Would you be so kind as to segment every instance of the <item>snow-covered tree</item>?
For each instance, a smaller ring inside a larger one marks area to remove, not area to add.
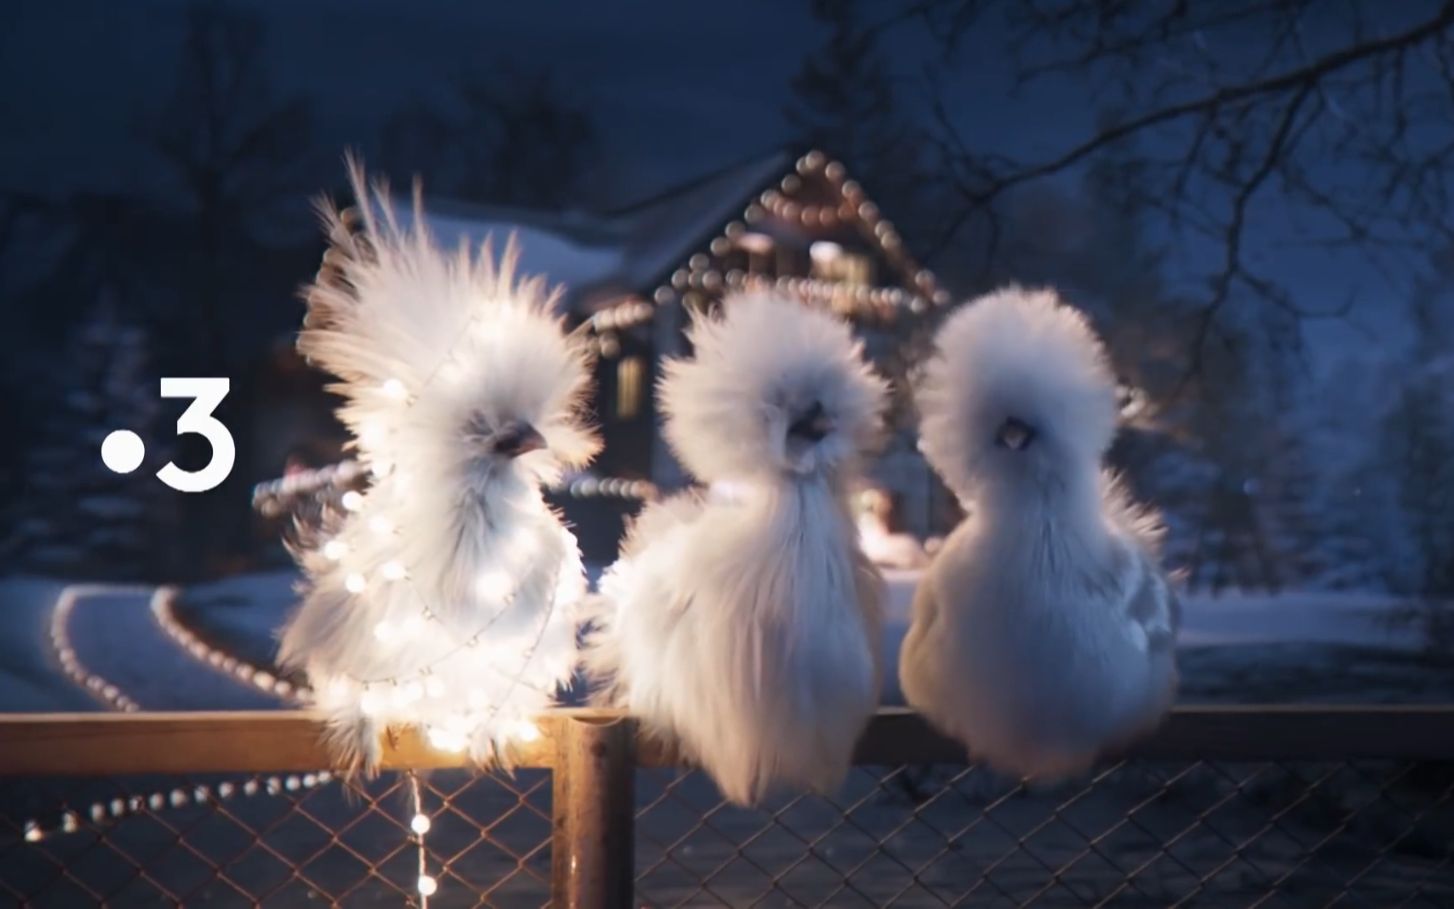
[[[7,565],[21,570],[76,576],[140,577],[161,569],[157,533],[164,528],[169,491],[151,476],[156,465],[168,460],[162,444],[153,434],[158,414],[157,384],[147,371],[147,333],[120,320],[113,303],[104,299],[76,329],[59,368],[47,370],[46,379],[54,383],[49,395],[49,410],[24,460],[22,475],[25,490],[9,518],[7,535],[0,547]],[[130,474],[115,474],[102,463],[100,451],[104,438],[115,429],[130,429],[142,437],[148,452],[141,468]]]

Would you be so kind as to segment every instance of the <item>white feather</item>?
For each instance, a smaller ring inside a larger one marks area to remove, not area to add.
[[[966,305],[942,326],[919,395],[922,447],[946,482],[965,500],[970,515],[948,538],[920,584],[900,658],[900,679],[907,701],[943,731],[965,742],[971,754],[1004,771],[1031,777],[1059,777],[1084,769],[1101,753],[1154,725],[1173,699],[1177,679],[1173,643],[1177,620],[1174,596],[1158,564],[1159,525],[1154,514],[1132,505],[1119,484],[1101,469],[1101,458],[1114,433],[1114,383],[1099,342],[1080,312],[1061,304],[1053,292],[1009,288]],[[999,430],[1011,419],[1030,427],[1035,436],[1021,449],[999,443]]]
[[[356,165],[351,172],[362,215],[324,210],[332,244],[318,282],[309,291],[310,314],[298,348],[317,365],[340,377],[341,417],[353,433],[359,456],[377,475],[372,487],[297,553],[306,576],[301,606],[282,632],[282,664],[306,673],[343,756],[371,768],[378,759],[378,733],[390,725],[417,725],[442,747],[466,749],[482,763],[506,757],[501,751],[570,678],[576,660],[575,629],[586,584],[575,539],[541,498],[541,483],[593,456],[598,444],[579,414],[590,378],[585,347],[565,335],[541,279],[516,279],[513,241],[497,263],[487,240],[482,249],[440,250],[425,227],[417,190],[411,226],[402,227],[384,186],[370,190]],[[502,438],[535,429],[544,446],[514,458],[499,453]]]
[[[588,648],[588,666],[602,687],[602,700],[631,710],[651,732],[675,742],[713,777],[729,800],[751,805],[779,785],[830,791],[845,775],[856,740],[877,705],[880,671],[877,653],[881,626],[878,577],[859,551],[846,493],[867,447],[877,438],[884,404],[884,386],[868,369],[847,325],[787,299],[742,295],[724,301],[725,318],[696,321],[692,335],[696,359],[669,363],[660,394],[666,417],[666,434],[681,460],[712,489],[707,493],[686,493],[650,507],[638,519],[618,561],[602,579],[602,611]],[[820,403],[832,429],[815,444],[788,430]]]

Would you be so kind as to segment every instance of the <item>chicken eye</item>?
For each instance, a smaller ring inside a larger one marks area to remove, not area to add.
[[[815,401],[809,409],[797,417],[790,425],[788,431],[790,435],[816,443],[826,437],[833,430],[833,422],[820,402]]]

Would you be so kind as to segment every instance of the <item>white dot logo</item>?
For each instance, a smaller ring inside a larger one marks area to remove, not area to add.
[[[101,445],[101,457],[105,466],[112,471],[121,474],[131,473],[141,465],[145,455],[145,447],[142,439],[135,432],[128,430],[116,430],[107,435]]]

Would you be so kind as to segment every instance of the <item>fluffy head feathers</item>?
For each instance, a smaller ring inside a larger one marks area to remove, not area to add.
[[[351,173],[361,209],[343,213],[324,208],[332,245],[309,297],[309,316],[298,345],[307,357],[340,378],[341,415],[376,479],[339,512],[326,514],[319,546],[299,553],[306,576],[301,605],[281,635],[280,662],[308,673],[315,703],[329,720],[333,743],[344,759],[376,763],[380,728],[398,724],[420,725],[436,746],[466,749],[480,762],[500,758],[507,743],[527,734],[529,718],[550,704],[557,687],[569,681],[576,661],[577,610],[586,584],[575,540],[544,501],[539,486],[562,465],[584,463],[598,446],[580,414],[590,377],[583,339],[567,335],[553,309],[557,298],[539,279],[518,279],[513,242],[498,263],[489,245],[445,252],[425,226],[418,192],[410,216],[396,212],[383,185],[370,189],[356,165]]]
[[[312,362],[343,379],[335,388],[347,399],[339,415],[353,432],[362,460],[375,466],[414,461],[426,475],[515,464],[538,475],[560,464],[575,466],[587,462],[599,446],[580,416],[590,377],[587,345],[565,334],[555,310],[560,290],[547,290],[542,278],[519,278],[515,272],[518,253],[512,238],[498,262],[488,238],[477,252],[462,244],[453,253],[440,248],[425,224],[418,189],[408,217],[396,213],[385,183],[369,186],[359,165],[351,162],[350,173],[359,208],[342,213],[325,204],[323,214],[332,244],[318,281],[308,290],[309,316],[298,347]],[[491,444],[533,428],[544,445],[520,457],[493,458]],[[440,450],[415,450],[414,439],[444,440],[463,432],[466,437]]]
[[[1053,290],[1030,290],[1012,286],[974,300],[949,317],[936,336],[936,351],[927,365],[917,396],[921,417],[921,449],[955,493],[967,499],[990,474],[999,482],[1027,475],[1064,477],[1075,470],[1095,471],[1114,434],[1117,414],[1114,379],[1097,336],[1081,312],[1061,302]]]
[[[690,331],[696,357],[667,363],[660,391],[667,438],[687,468],[702,481],[742,480],[780,476],[808,476],[830,473],[871,447],[879,435],[886,388],[863,361],[861,348],[846,323],[789,299],[768,294],[742,294],[725,299],[721,318],[698,317]]]

